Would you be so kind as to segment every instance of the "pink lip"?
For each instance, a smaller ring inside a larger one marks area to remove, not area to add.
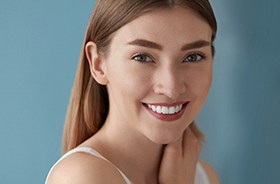
[[[144,106],[149,113],[150,111],[151,115],[152,115],[156,118],[162,121],[173,121],[177,120],[183,116],[181,115],[183,115],[186,108],[188,104],[188,102],[186,103],[184,103],[182,109],[178,113],[172,114],[159,114],[155,112],[146,105],[144,105]],[[176,104],[178,105],[183,103],[177,103],[174,105],[167,104],[163,105],[162,103],[160,104],[150,104],[152,105],[170,106],[175,106]]]

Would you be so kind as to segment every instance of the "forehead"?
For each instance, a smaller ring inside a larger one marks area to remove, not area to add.
[[[162,45],[170,45],[174,46],[174,44],[181,45],[187,42],[191,42],[199,40],[205,40],[211,42],[212,31],[210,27],[207,22],[191,9],[176,7],[178,8],[155,10],[145,14],[137,18],[125,25],[117,31],[114,35],[112,40],[112,44],[119,44],[126,43],[132,40],[137,38],[151,40],[156,42]]]

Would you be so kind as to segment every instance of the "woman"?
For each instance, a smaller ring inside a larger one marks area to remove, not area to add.
[[[199,161],[199,156],[203,135],[195,125],[194,120],[200,111],[205,101],[211,84],[212,70],[213,43],[217,27],[215,18],[208,0],[98,0],[96,4],[87,29],[75,82],[73,89],[65,125],[63,145],[65,154],[52,168],[47,179],[46,184],[95,184],[99,183],[174,184],[214,184],[218,183],[217,176],[211,167],[203,161]]]

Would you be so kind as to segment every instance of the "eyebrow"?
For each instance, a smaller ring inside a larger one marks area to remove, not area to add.
[[[162,47],[162,46],[154,42],[148,40],[140,39],[136,39],[132,41],[127,44],[132,45],[138,46],[150,48],[160,50],[164,49]]]
[[[203,40],[200,40],[190,43],[184,45],[181,49],[183,51],[187,50],[200,48],[208,46],[212,45],[211,44],[209,41]]]
[[[144,47],[150,48],[152,49],[163,50],[163,47],[159,44],[148,40],[142,39],[136,39],[128,43],[128,45],[132,45]],[[196,41],[193,42],[189,43],[188,43],[182,46],[181,50],[183,51],[193,49],[201,48],[204,47],[209,46],[212,44],[208,41],[204,40],[200,40]]]

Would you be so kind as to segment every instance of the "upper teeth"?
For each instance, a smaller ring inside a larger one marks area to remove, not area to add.
[[[147,104],[149,108],[153,110],[155,112],[161,114],[174,114],[178,112],[182,109],[183,105],[183,104],[175,106],[165,107],[167,106],[158,106]]]

